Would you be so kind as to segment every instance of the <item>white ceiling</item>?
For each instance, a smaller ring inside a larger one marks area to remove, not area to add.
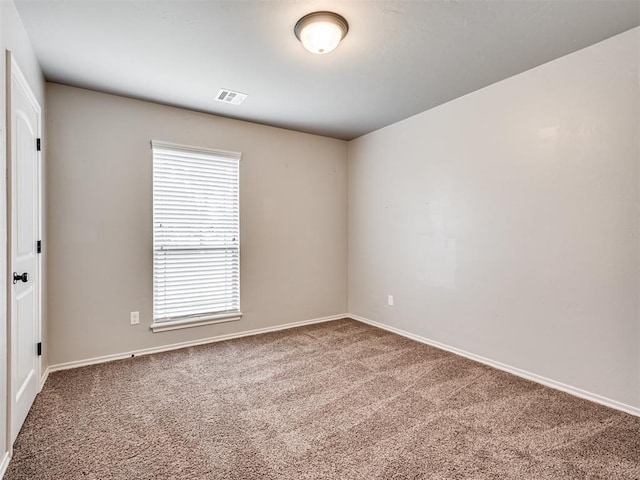
[[[640,25],[640,1],[572,0],[538,1],[508,0],[340,1],[262,0],[186,1],[15,0],[19,12],[47,80],[247,120],[345,139],[351,139]],[[320,57],[305,51],[292,32],[299,17],[316,10],[330,10],[342,14],[350,24],[349,34],[334,52]],[[213,101],[220,87],[249,94],[243,105],[235,106]]]

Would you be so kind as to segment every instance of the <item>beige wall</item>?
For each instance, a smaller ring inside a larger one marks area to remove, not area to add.
[[[638,28],[352,141],[349,146],[349,312],[632,406],[640,407],[639,244],[639,58],[640,32]],[[394,295],[395,306],[387,306],[388,294]]]
[[[49,336],[51,365],[317,318],[346,312],[347,142],[203,114],[55,84],[47,84],[48,180]],[[240,172],[241,210],[241,308],[245,317],[236,322],[152,334],[149,328],[152,318],[152,165],[149,143],[151,139],[242,152]],[[140,311],[141,325],[130,326],[130,311]]]

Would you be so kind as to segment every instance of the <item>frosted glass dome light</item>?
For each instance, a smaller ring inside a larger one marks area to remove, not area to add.
[[[325,54],[330,52],[335,49],[348,32],[348,22],[341,16],[331,12],[320,11],[311,13],[301,18],[296,24],[294,30],[296,36],[307,50],[315,54]]]

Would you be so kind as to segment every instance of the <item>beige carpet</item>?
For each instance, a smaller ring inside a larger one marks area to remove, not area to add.
[[[54,373],[39,396],[18,439],[5,479],[129,479],[564,479],[640,479],[640,419],[541,386],[442,351],[351,320],[339,321]]]

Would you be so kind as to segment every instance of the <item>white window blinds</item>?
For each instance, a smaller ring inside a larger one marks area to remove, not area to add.
[[[240,154],[179,146],[153,141],[153,287],[154,323],[167,322],[193,317],[214,318],[240,312],[239,259],[239,164]]]

